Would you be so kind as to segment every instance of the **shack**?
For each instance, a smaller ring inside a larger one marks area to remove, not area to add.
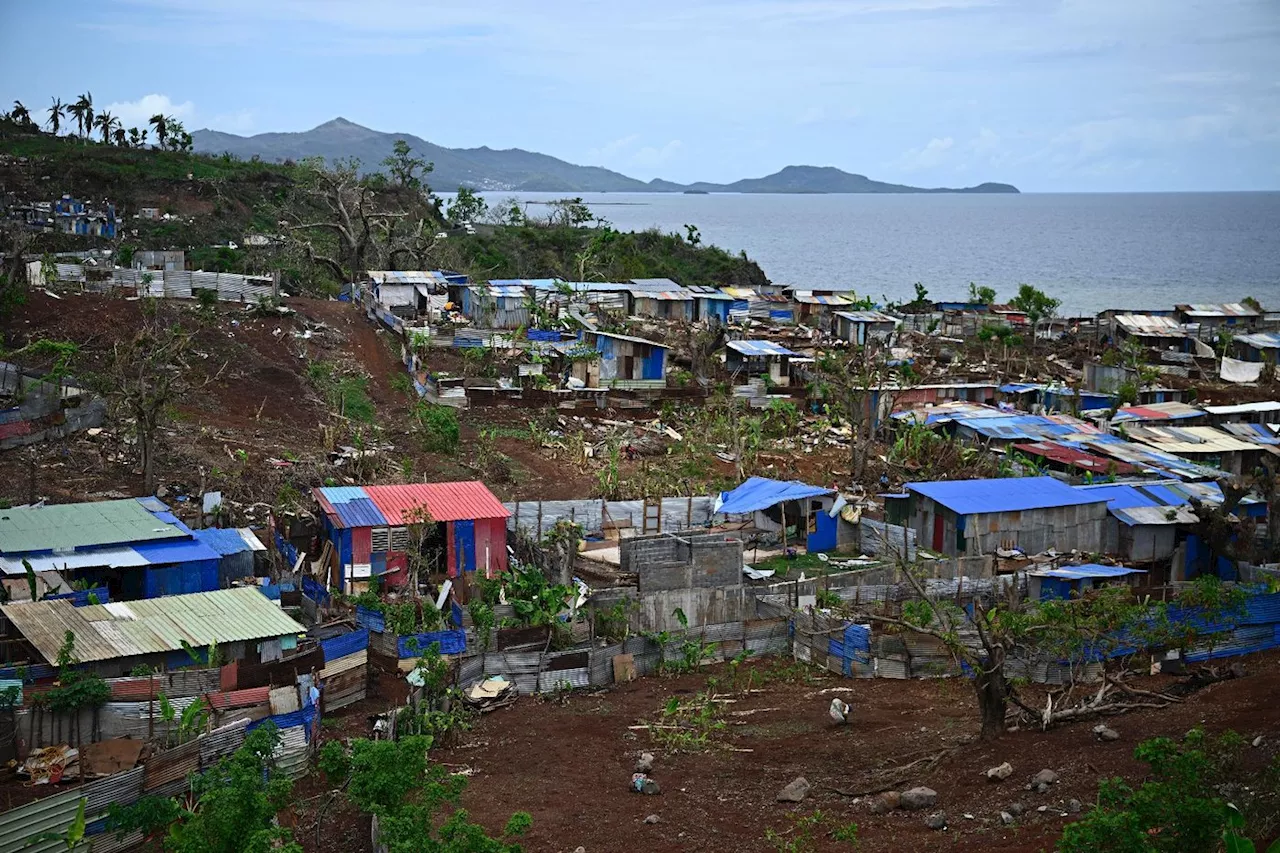
[[[928,543],[931,550],[949,556],[978,556],[1015,548],[1031,555],[1049,550],[1097,552],[1101,550],[1108,503],[1105,496],[1088,494],[1047,476],[1043,477],[941,481],[907,484],[906,517],[922,543]]]
[[[1252,330],[1257,328],[1264,315],[1263,311],[1250,305],[1239,303],[1225,304],[1179,304],[1175,306],[1178,317],[1183,323],[1197,325],[1202,332],[1226,328],[1233,330]]]
[[[631,313],[637,316],[654,319],[690,322],[694,319],[694,295],[672,280],[664,278],[656,279],[632,279],[632,284],[637,286],[629,292],[631,299]]]
[[[870,342],[884,342],[889,340],[900,321],[885,313],[872,310],[833,312],[833,335],[837,338],[859,346],[865,346]]]
[[[392,271],[369,271],[367,275],[375,301],[396,316],[406,319],[412,319],[431,314],[434,306],[432,296],[444,296],[450,287],[464,287],[468,278],[464,274],[446,271]]]
[[[845,503],[834,490],[793,481],[779,481],[761,477],[751,477],[735,489],[722,494],[715,510],[717,514],[748,516],[757,530],[778,534],[782,546],[798,545],[802,539],[808,552],[828,551],[853,544],[857,535],[855,527],[840,516]]]
[[[757,321],[768,324],[789,324],[795,322],[794,303],[783,295],[763,289],[754,289],[749,287],[734,286],[721,289],[733,299],[729,311],[730,321],[737,322]]]
[[[824,293],[807,290],[792,290],[788,290],[796,305],[795,314],[797,322],[825,329],[830,329],[832,313],[837,310],[852,308],[853,300],[840,293]]]
[[[72,580],[109,589],[111,600],[147,598],[220,589],[220,554],[198,539],[190,529],[169,512],[169,507],[154,497],[108,501],[16,508],[0,511],[0,569],[7,576],[25,575],[24,560],[37,572],[55,571]]]
[[[385,586],[400,586],[410,582],[413,568],[423,581],[432,576],[466,579],[468,573],[482,571],[489,578],[507,569],[506,520],[510,513],[480,481],[351,487],[317,487],[312,492],[321,510],[323,528],[337,558],[331,566],[330,586],[347,591],[362,591],[374,576]]]
[[[694,297],[693,310],[694,320],[720,324],[727,323],[729,319],[730,307],[733,301],[733,297],[716,288],[707,286],[691,286],[685,289]]]
[[[1159,484],[1147,488],[1136,484],[1107,484],[1078,487],[1083,493],[1107,498],[1109,518],[1105,526],[1105,553],[1113,555],[1127,563],[1146,565],[1162,564],[1172,558],[1178,543],[1178,525],[1195,524],[1198,519],[1186,498]]]
[[[1027,572],[1028,596],[1031,600],[1043,600],[1075,598],[1096,587],[1119,583],[1131,585],[1146,571],[1122,566],[1109,566],[1097,564],[1082,564]]]
[[[1182,352],[1189,351],[1190,347],[1187,328],[1175,318],[1156,314],[1133,313],[1129,314],[1117,314],[1110,318],[1112,337],[1116,344],[1131,340],[1142,346],[1157,349],[1172,349]]]
[[[1252,471],[1265,456],[1274,465],[1276,454],[1272,447],[1261,445],[1235,436],[1216,428],[1206,426],[1184,427],[1146,425],[1128,427],[1128,434],[1132,440],[1152,448],[1236,475],[1242,475]]]
[[[77,661],[104,677],[126,675],[139,666],[155,669],[179,668],[206,661],[211,648],[222,661],[271,662],[297,647],[298,637],[307,630],[255,587],[240,588],[171,596],[153,600],[77,606],[65,599],[10,604],[2,606],[6,639],[17,642],[32,662],[55,665],[67,633],[72,634]],[[22,652],[10,649],[10,660],[20,659]]]
[[[735,340],[726,343],[726,369],[737,378],[742,379],[763,376],[773,385],[785,386],[790,383],[789,359],[801,356],[773,341],[761,340]]]
[[[486,284],[473,284],[459,289],[461,297],[461,312],[470,319],[475,327],[483,329],[518,329],[530,326],[529,291],[520,282],[491,281]]]
[[[1232,342],[1236,359],[1251,362],[1264,362],[1269,359],[1275,361],[1280,360],[1280,332],[1256,332],[1248,334],[1242,334],[1235,337]]]
[[[665,387],[667,346],[642,338],[587,329],[582,332],[575,351],[587,350],[598,354],[596,358],[572,358],[570,366],[570,376],[581,381],[589,388],[609,387],[623,389],[660,388]]]

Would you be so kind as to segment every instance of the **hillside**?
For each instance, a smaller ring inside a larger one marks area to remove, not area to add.
[[[330,160],[355,156],[365,169],[377,169],[399,138],[409,143],[416,155],[435,164],[428,182],[442,192],[464,185],[478,190],[569,192],[680,192],[684,191],[764,193],[1015,193],[1019,190],[1008,184],[986,183],[966,188],[923,188],[880,182],[832,167],[788,166],[773,175],[725,184],[702,182],[686,185],[660,179],[644,182],[601,167],[575,165],[548,155],[517,149],[498,150],[489,148],[450,149],[409,134],[378,132],[339,117],[305,132],[260,134],[246,137],[205,129],[191,134],[197,151],[218,155],[227,152],[244,159],[256,157],[269,161],[294,161],[318,155]]]
[[[35,234],[22,252],[71,251],[90,248],[183,249],[197,268],[236,273],[280,273],[289,292],[324,295],[335,292],[338,281],[332,270],[308,260],[302,246],[278,225],[282,219],[297,221],[315,210],[315,200],[298,191],[307,174],[303,166],[241,160],[237,157],[115,147],[45,134],[7,134],[0,127],[0,201],[50,200],[65,193],[89,200],[111,199],[126,227],[120,240],[47,232]],[[622,234],[604,229],[537,226],[484,226],[472,235],[458,229],[417,256],[400,253],[392,265],[390,246],[372,240],[361,268],[452,268],[482,279],[560,277],[571,281],[586,272],[605,280],[666,276],[691,285],[759,285],[768,280],[755,262],[710,246],[693,246],[678,237],[653,233]],[[390,210],[415,210],[443,227],[436,209],[419,195],[383,182],[374,189],[376,204]],[[245,235],[262,234],[287,237],[267,247],[246,248]],[[314,231],[309,239],[320,253],[333,251],[331,235]],[[141,207],[153,207],[163,212],[160,219],[143,220],[135,216]],[[587,249],[594,262],[584,271],[576,260]],[[529,162],[560,161],[529,153]],[[8,245],[0,232],[0,259]]]

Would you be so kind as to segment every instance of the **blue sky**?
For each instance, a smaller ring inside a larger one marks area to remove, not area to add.
[[[41,118],[53,94],[69,100],[84,90],[127,122],[140,122],[159,109],[179,116],[189,129],[208,127],[244,134],[307,129],[338,115],[380,130],[411,133],[449,147],[519,147],[644,178],[726,181],[763,175],[789,164],[831,165],[884,180],[934,186],[1006,180],[1030,191],[1280,190],[1280,2],[1274,0],[670,0],[399,2],[388,0],[101,0],[93,3],[0,1],[0,103],[20,99]]]

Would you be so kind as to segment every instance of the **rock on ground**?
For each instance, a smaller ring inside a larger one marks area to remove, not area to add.
[[[881,814],[890,812],[899,808],[901,804],[901,796],[899,792],[893,791],[889,791],[871,799],[869,806],[871,813],[876,814]]]
[[[1008,778],[1012,775],[1013,769],[1010,763],[1005,762],[997,766],[989,769],[985,773],[988,780],[997,782],[1002,781]]]
[[[1060,776],[1054,771],[1050,769],[1043,769],[1033,776],[1031,781],[1033,786],[1037,786],[1042,785],[1047,786],[1056,783]]]
[[[1105,725],[1099,725],[1093,728],[1093,731],[1100,741],[1117,741],[1120,737],[1119,733]]]
[[[946,816],[944,812],[938,812],[928,816],[925,821],[926,826],[933,830],[943,830],[947,825]]]
[[[660,822],[660,816],[656,814],[650,814],[642,821],[646,824],[656,824]]]
[[[1013,802],[1008,807],[1008,812],[1015,817],[1019,817],[1025,812],[1025,808],[1023,804],[1019,802]]]
[[[654,766],[655,758],[653,754],[648,752],[644,752],[637,759],[635,768],[636,772],[643,773],[648,773],[652,771]]]
[[[780,791],[775,799],[779,802],[788,802],[797,803],[802,802],[810,789],[810,785],[804,777],[798,777]]]
[[[1013,824],[1016,818],[1008,811],[1002,811],[999,816],[1002,823],[1007,826]]]
[[[936,804],[937,794],[935,790],[925,787],[917,787],[902,793],[900,799],[900,807],[909,810],[920,810],[931,807]]]

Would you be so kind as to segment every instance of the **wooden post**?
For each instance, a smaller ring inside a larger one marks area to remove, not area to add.
[[[535,535],[535,539],[540,539],[542,535],[542,524],[543,510],[542,501],[538,500],[537,517],[537,529]]]

